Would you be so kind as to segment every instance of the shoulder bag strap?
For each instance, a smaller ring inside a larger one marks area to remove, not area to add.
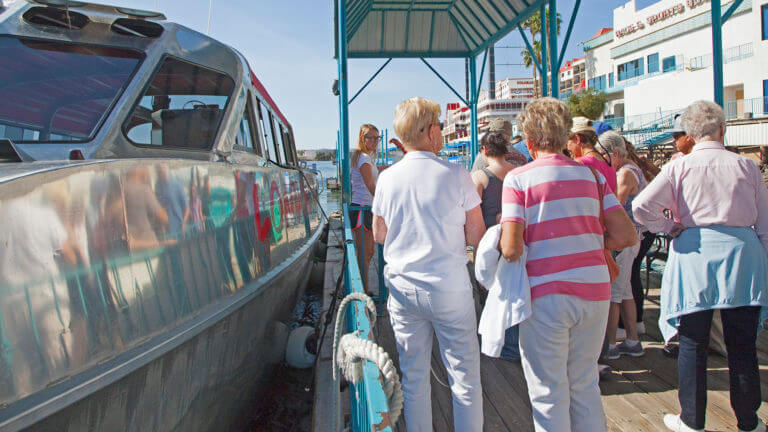
[[[600,223],[604,231],[606,227],[605,222],[605,218],[603,206],[603,197],[601,185],[597,171],[593,167],[588,167],[592,173],[596,181],[598,195],[599,203],[599,217]]]

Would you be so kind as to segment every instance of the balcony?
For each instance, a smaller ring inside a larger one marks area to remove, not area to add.
[[[723,53],[723,63],[725,64],[745,59],[754,56],[753,43],[749,43],[727,48]],[[700,56],[694,57],[689,60],[689,69],[693,71],[707,68],[712,66],[713,58],[712,53]]]

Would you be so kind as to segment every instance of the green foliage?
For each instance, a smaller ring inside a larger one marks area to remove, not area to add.
[[[327,152],[319,151],[321,152],[317,152],[315,159],[315,160],[320,161],[330,161],[335,159],[335,154],[332,152]]]
[[[600,117],[604,110],[606,102],[606,94],[602,91],[590,87],[581,92],[572,94],[569,99],[568,103],[572,116],[583,116],[595,121]]]

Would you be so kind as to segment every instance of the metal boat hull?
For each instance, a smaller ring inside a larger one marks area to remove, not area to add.
[[[0,430],[119,430],[124,431],[225,430],[243,419],[262,389],[265,376],[282,360],[290,314],[309,277],[313,246],[321,232],[320,208],[313,196],[317,180],[294,169],[264,168],[228,163],[154,159],[130,160],[37,166],[32,162],[25,171],[16,166],[5,182],[0,168],[0,215],[5,227],[0,233],[0,366]]]
[[[284,325],[309,274],[310,249],[296,257],[296,263],[288,266],[249,300],[191,339],[116,382],[34,425],[28,430],[43,431],[190,431],[239,430],[261,403],[270,403],[262,398],[265,386],[269,383],[270,373],[280,362],[284,351],[287,333]]]

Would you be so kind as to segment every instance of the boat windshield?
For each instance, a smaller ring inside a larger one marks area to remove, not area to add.
[[[127,49],[8,37],[0,37],[0,49],[3,59],[0,63],[0,137],[23,143],[41,143],[80,142],[92,139],[104,119],[129,82],[144,56],[141,52]]]

